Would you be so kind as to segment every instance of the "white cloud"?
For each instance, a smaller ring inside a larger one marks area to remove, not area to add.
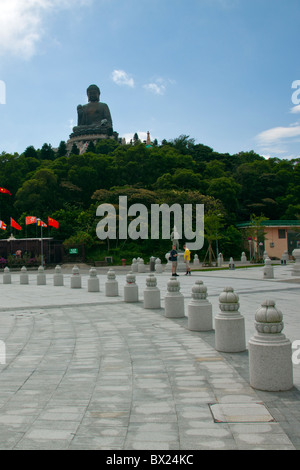
[[[276,127],[265,131],[259,134],[257,137],[258,142],[263,145],[269,145],[280,141],[284,139],[289,139],[291,138],[300,136],[300,127],[298,124],[288,127]]]
[[[297,114],[300,113],[300,105],[296,105],[298,106],[293,106],[295,107],[291,108],[290,112],[293,114]]]
[[[112,80],[118,85],[123,85],[128,86],[132,88],[135,86],[134,79],[127,74],[124,70],[114,70],[112,74]]]
[[[162,95],[165,93],[166,87],[164,84],[160,84],[156,83],[152,82],[154,83],[145,84],[144,87],[146,90],[151,92],[157,95]]]
[[[144,85],[143,88],[152,93],[158,95],[162,95],[166,92],[168,84],[169,85],[173,85],[177,82],[171,79],[157,78],[151,82]]]
[[[48,13],[52,10],[57,10],[73,8],[76,6],[82,6],[90,4],[92,0],[1,0],[0,7],[0,55],[10,54],[21,57],[25,59],[29,59],[36,53],[38,45],[45,32],[45,22]]]

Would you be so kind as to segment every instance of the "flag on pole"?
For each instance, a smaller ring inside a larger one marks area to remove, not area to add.
[[[18,230],[22,230],[22,227],[12,218],[10,218],[10,223],[11,227],[12,227]]]
[[[2,230],[6,230],[7,226],[3,221],[0,221],[0,229]]]
[[[59,227],[59,223],[57,221],[50,217],[48,217],[48,225],[58,229]]]
[[[1,193],[11,195],[10,191],[5,188],[1,187],[0,186],[0,191]]]
[[[40,219],[36,219],[36,222],[37,226],[47,227],[47,225]]]
[[[37,222],[37,218],[33,216],[27,216],[26,219],[26,225],[32,224]]]

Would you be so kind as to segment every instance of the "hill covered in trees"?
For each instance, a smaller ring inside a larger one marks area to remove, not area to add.
[[[171,141],[164,141],[159,145],[156,141],[151,149],[137,139],[133,143],[122,145],[113,140],[99,141],[96,146],[90,144],[85,154],[79,155],[75,148],[68,157],[65,142],[61,143],[56,151],[47,143],[40,150],[30,146],[21,154],[8,154],[4,152],[0,155],[0,186],[8,188],[13,196],[1,195],[0,217],[8,226],[7,231],[0,234],[1,238],[8,238],[10,216],[23,227],[22,232],[14,232],[15,237],[25,237],[25,217],[31,215],[46,221],[49,216],[60,222],[59,230],[48,228],[48,234],[60,240],[72,243],[84,242],[91,257],[101,259],[108,254],[114,254],[116,258],[153,255],[160,256],[170,248],[168,241],[157,240],[101,242],[96,236],[96,210],[99,204],[110,203],[117,205],[119,195],[128,196],[128,204],[139,202],[149,207],[154,203],[204,204],[209,227],[209,216],[218,221],[215,227],[220,250],[227,256],[239,256],[243,248],[241,236],[235,224],[248,220],[255,215],[274,220],[283,219],[299,219],[300,209],[300,159],[292,160],[266,159],[252,151],[231,155],[214,152],[210,147],[197,143],[187,136],[181,136]],[[35,236],[35,227],[27,226],[26,236]],[[203,260],[205,248],[200,255]]]

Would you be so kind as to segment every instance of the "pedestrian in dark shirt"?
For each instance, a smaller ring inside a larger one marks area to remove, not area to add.
[[[178,276],[177,272],[176,274],[177,268],[177,257],[178,255],[176,249],[176,245],[173,245],[172,249],[170,253],[170,260],[172,264],[172,276]]]

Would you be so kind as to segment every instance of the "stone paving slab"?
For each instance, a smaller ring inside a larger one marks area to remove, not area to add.
[[[143,309],[142,297],[147,274],[137,274],[141,302],[126,305],[122,299],[122,287],[125,283],[125,273],[117,273],[120,289],[120,297],[107,299],[104,294],[105,271],[98,269],[101,293],[87,293],[87,271],[82,277],[82,289],[70,289],[70,273],[65,274],[65,287],[53,287],[52,273],[47,271],[47,286],[36,286],[36,273],[31,272],[29,286],[19,286],[18,273],[12,273],[12,285],[1,285],[0,338],[6,345],[6,365],[0,365],[0,449],[61,449],[160,450],[283,449],[292,450],[300,448],[299,374],[297,366],[293,367],[295,388],[288,392],[274,393],[260,392],[251,388],[248,381],[248,354],[221,354],[214,349],[214,332],[201,333],[188,331],[186,318],[174,320],[165,318],[163,300],[169,275],[165,273],[157,276],[162,298],[162,308],[155,310]],[[254,315],[262,300],[271,296],[284,313],[285,333],[291,340],[300,338],[300,331],[298,310],[299,288],[290,275],[290,266],[277,266],[275,280],[261,280],[261,268],[253,268],[240,271],[193,272],[191,277],[180,276],[181,289],[187,306],[195,279],[202,279],[207,287],[214,314],[218,313],[218,296],[226,285],[232,286],[240,296],[241,312],[245,316],[247,339],[254,333]],[[274,417],[274,422],[242,422],[215,422],[210,405],[233,406],[249,411],[255,405],[260,404]]]

